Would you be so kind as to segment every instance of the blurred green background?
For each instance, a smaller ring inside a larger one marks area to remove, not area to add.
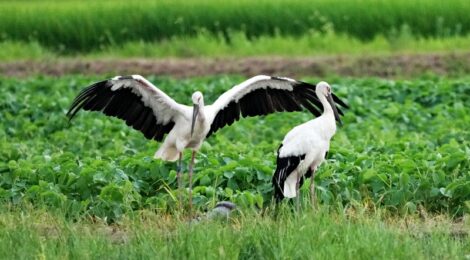
[[[311,1],[289,0],[258,1],[238,0],[219,1],[215,0],[190,1],[148,0],[133,2],[117,0],[91,1],[40,1],[25,0],[21,1],[0,1],[0,60],[8,60],[55,57],[59,56],[102,57],[209,57],[276,55],[285,56],[299,56],[325,54],[353,54],[358,55],[375,53],[458,52],[468,50],[470,45],[470,1],[462,0],[443,1],[435,0],[399,0],[391,1],[369,0],[321,0]]]

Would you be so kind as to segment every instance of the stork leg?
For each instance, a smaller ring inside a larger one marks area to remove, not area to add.
[[[191,219],[192,215],[192,180],[193,170],[195,155],[196,152],[193,149],[192,153],[191,160],[189,168],[189,216]]]
[[[313,168],[312,171],[310,186],[310,193],[311,205],[313,209],[315,209],[316,201],[315,191],[314,180],[316,172],[316,168]]]
[[[300,175],[297,170],[296,172],[297,176],[296,185],[296,208],[297,212],[300,212],[300,192],[299,194],[300,186]]]
[[[177,167],[177,175],[178,193],[178,205],[179,209],[182,210],[182,172],[182,152],[179,152],[179,157]]]

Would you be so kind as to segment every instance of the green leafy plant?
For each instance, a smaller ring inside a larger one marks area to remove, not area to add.
[[[362,204],[380,207],[403,214],[416,212],[421,207],[431,212],[444,212],[461,216],[466,210],[470,196],[470,141],[468,105],[470,101],[470,86],[468,78],[458,79],[424,78],[415,80],[349,79],[330,78],[334,91],[348,102],[352,108],[345,113],[344,122],[333,139],[328,160],[320,168],[316,180],[319,203],[342,208]],[[24,79],[0,78],[0,199],[6,203],[18,204],[23,202],[64,209],[71,214],[88,214],[114,219],[125,213],[145,208],[163,212],[172,211],[177,206],[176,164],[154,160],[152,156],[159,145],[145,139],[140,133],[129,128],[121,121],[98,113],[83,112],[69,125],[64,114],[80,89],[101,77],[68,76],[59,78],[35,77]],[[221,200],[230,200],[242,206],[264,207],[271,202],[271,177],[275,167],[275,152],[285,133],[294,126],[312,118],[308,113],[283,113],[262,117],[244,119],[222,130],[206,141],[197,157],[194,184],[194,202],[201,211]],[[221,76],[181,80],[149,77],[163,90],[182,103],[190,103],[190,94],[197,89],[204,92],[209,103],[231,86],[243,79],[239,77]],[[304,79],[313,83],[317,79]]]

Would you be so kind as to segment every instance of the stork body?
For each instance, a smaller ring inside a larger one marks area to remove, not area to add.
[[[311,192],[312,204],[314,201],[314,177],[317,169],[324,160],[329,150],[330,141],[336,131],[336,121],[341,121],[331,96],[331,87],[325,82],[320,82],[316,87],[316,93],[323,107],[323,112],[321,116],[295,127],[291,131],[287,133],[278,150],[277,167],[273,179],[274,195],[277,201],[281,200],[285,197],[290,198],[299,197],[299,189],[302,185],[305,178],[311,177],[311,184],[310,188]]]
[[[195,151],[199,150],[206,136],[210,129],[210,125],[206,113],[201,92],[195,92],[192,97],[194,108],[189,107],[185,107],[184,114],[176,118],[174,127],[170,131],[165,139],[155,154],[154,158],[169,161],[174,161],[178,159],[179,153],[182,153],[186,148]],[[198,113],[197,117],[193,119],[193,113]]]
[[[202,92],[196,91],[192,96],[192,107],[180,104],[175,101],[143,77],[138,75],[118,76],[111,79],[98,82],[82,90],[73,102],[71,107],[67,114],[70,120],[74,117],[79,110],[100,111],[105,114],[125,120],[126,124],[143,133],[146,138],[163,142],[155,154],[155,158],[170,161],[179,160],[178,167],[178,183],[181,188],[181,164],[182,154],[185,149],[192,149],[191,163],[189,167],[190,199],[191,193],[192,172],[195,154],[201,146],[204,139],[208,137],[224,126],[229,125],[243,117],[265,115],[276,112],[287,111],[300,111],[307,108],[314,115],[321,115],[321,103],[315,94],[315,86],[307,83],[287,78],[264,76],[256,76],[247,80],[223,93],[212,105],[205,106]],[[334,95],[335,102],[342,106],[347,106]],[[166,139],[162,140],[166,133]]]

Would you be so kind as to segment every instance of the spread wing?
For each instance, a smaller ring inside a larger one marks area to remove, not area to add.
[[[207,137],[226,125],[229,125],[243,117],[265,115],[276,112],[286,111],[291,112],[306,109],[310,111],[313,115],[318,116],[322,114],[322,106],[315,93],[315,85],[288,78],[275,77],[260,75],[251,78],[245,81],[222,94],[213,104],[207,107],[208,113],[213,119]],[[344,107],[348,106],[333,94],[334,102]],[[341,110],[338,107],[338,113],[343,114]]]
[[[74,100],[67,114],[71,121],[80,109],[91,111],[100,111],[106,115],[116,117],[124,120],[126,124],[143,133],[146,138],[161,141],[166,133],[170,132],[174,125],[177,117],[184,114],[188,107],[180,104],[175,101],[151,83],[141,76],[137,75],[129,76],[118,76],[111,79],[98,82],[93,84],[82,90]]]

